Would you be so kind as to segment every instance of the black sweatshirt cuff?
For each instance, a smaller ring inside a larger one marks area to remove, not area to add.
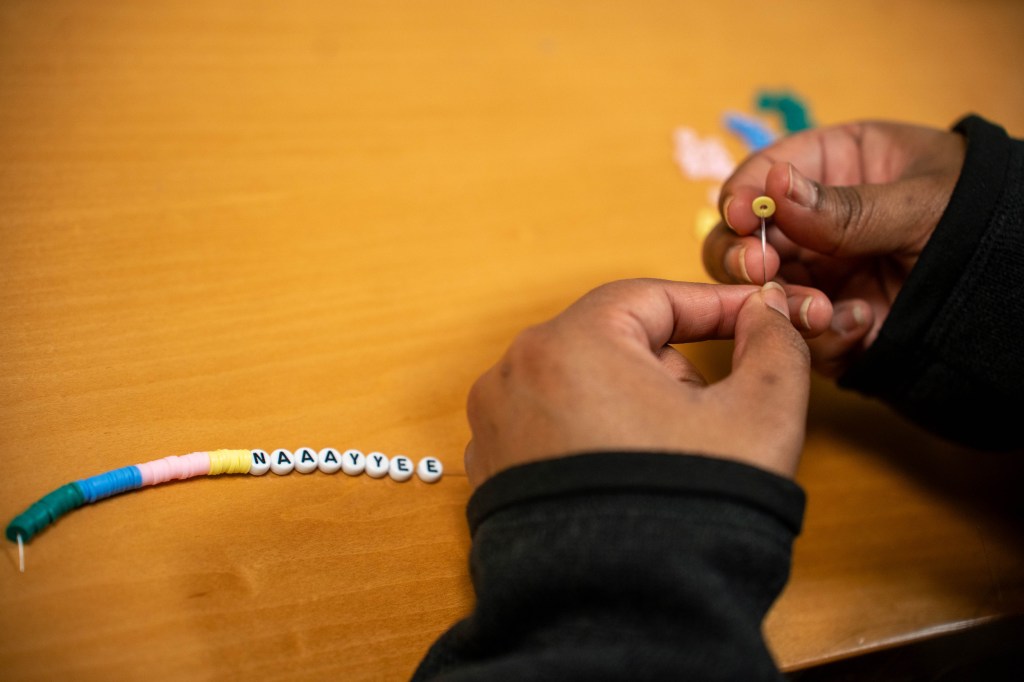
[[[471,498],[466,508],[471,534],[491,515],[505,508],[533,501],[582,495],[627,493],[646,493],[660,495],[684,495],[726,498],[757,508],[774,516],[796,535],[800,532],[805,504],[805,494],[797,484],[780,476],[739,462],[694,455],[629,451],[623,452],[600,452],[576,455],[522,465],[501,472],[482,484]]]

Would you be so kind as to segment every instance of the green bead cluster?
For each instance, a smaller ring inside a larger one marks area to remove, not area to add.
[[[5,534],[7,539],[15,542],[20,534],[23,543],[29,541],[32,537],[64,515],[84,504],[85,500],[81,490],[76,483],[69,483],[48,494],[33,504],[25,511],[13,519],[7,527]]]

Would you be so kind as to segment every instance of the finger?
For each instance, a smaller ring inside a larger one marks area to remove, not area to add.
[[[602,335],[613,341],[637,342],[655,354],[665,345],[734,337],[737,316],[746,299],[760,288],[748,285],[720,285],[647,279],[617,281],[601,286],[581,298],[552,322],[570,327],[569,333],[584,336]],[[832,313],[825,294],[808,287],[794,287],[791,294],[800,298],[793,308],[794,324],[802,326],[800,314],[808,295],[815,298],[805,311],[812,332],[819,331],[828,323],[822,321]],[[788,300],[785,309],[790,311]]]
[[[761,243],[759,236],[740,237],[721,224],[710,232],[704,243],[703,254],[704,265],[710,275],[719,281],[727,283],[764,284],[766,271],[769,279],[778,270],[780,263],[778,253],[769,246],[762,257]]]
[[[711,232],[705,242],[703,253],[705,266],[712,277],[726,283],[750,283],[749,275],[750,271],[757,273],[754,283],[763,284],[765,270],[769,280],[780,278],[795,282],[810,282],[811,278],[804,264],[798,261],[782,264],[776,246],[768,244],[762,265],[759,241],[753,238],[739,237],[721,225]],[[809,336],[815,336],[825,331],[831,318],[831,304],[826,296],[818,290],[805,286],[790,285],[785,287],[792,304],[791,310],[794,323]],[[776,231],[770,238],[781,244],[781,249],[795,249],[787,239]],[[751,245],[755,245],[756,249],[751,255]]]
[[[610,340],[637,343],[657,354],[663,346],[675,343],[732,337],[736,316],[747,297],[758,289],[753,286],[719,285],[648,279],[634,279],[614,282],[600,286],[584,296],[553,321],[557,325],[569,327],[569,334],[585,336],[602,335]]]
[[[804,337],[815,337],[827,331],[833,321],[833,305],[826,295],[817,289],[800,285],[787,284],[783,287],[786,293],[788,313],[792,323]]]
[[[747,417],[759,420],[758,429],[767,437],[763,465],[785,475],[792,475],[795,470],[803,440],[809,390],[810,356],[807,346],[788,318],[788,304],[781,286],[770,282],[749,298],[741,310],[736,328],[736,341],[733,357],[733,372],[724,382],[734,394],[736,403],[748,406],[743,412]]]
[[[830,186],[813,181],[792,164],[787,162],[773,164],[766,175],[765,192],[776,201],[775,224],[793,242],[818,252],[835,256],[854,256],[919,251],[937,223],[947,202],[935,188],[936,180],[930,176],[918,176],[890,183],[847,186]]]
[[[752,211],[752,204],[757,197],[765,194],[763,180],[761,185],[735,185],[730,188],[729,193],[722,202],[721,213],[724,222],[728,228],[738,235],[750,235],[760,228],[760,218]],[[764,178],[770,168],[770,164],[764,167]],[[767,159],[760,159],[766,163]]]
[[[843,158],[849,155],[848,148],[855,145],[857,126],[838,126],[830,128],[807,130],[785,137],[745,159],[724,183],[720,193],[720,211],[729,228],[740,234],[751,234],[759,227],[760,221],[749,209],[754,199],[764,193],[765,179],[771,167],[780,160],[790,161],[818,177],[823,177],[824,167],[822,150],[826,147],[834,150],[832,156]],[[858,164],[847,164],[857,168]]]
[[[740,245],[742,238],[738,236],[722,223],[719,223],[706,237],[702,246],[702,258],[705,269],[712,278],[723,283],[746,283],[745,279],[726,265],[727,254]]]
[[[836,303],[830,325],[821,335],[808,341],[814,369],[826,377],[835,378],[843,374],[850,364],[865,349],[868,334],[874,324],[875,316],[868,302],[857,300],[847,300]]]
[[[756,402],[774,400],[779,396],[791,396],[795,403],[790,403],[790,407],[800,404],[807,389],[810,368],[808,348],[789,318],[789,303],[781,286],[776,283],[768,283],[756,294],[751,296],[742,310],[736,329],[736,342],[734,350],[732,379],[746,385],[749,390],[743,392]],[[786,405],[779,405],[783,412],[790,412]]]
[[[737,315],[744,302],[758,287],[747,285],[720,285],[649,279],[623,280],[600,286],[580,299],[555,320],[555,324],[568,326],[570,333],[585,336],[601,335],[609,340],[637,343],[656,354],[664,345],[733,337]]]
[[[693,384],[697,386],[707,386],[708,382],[698,369],[684,356],[677,350],[670,346],[665,346],[657,353],[659,362],[669,375],[681,382]]]

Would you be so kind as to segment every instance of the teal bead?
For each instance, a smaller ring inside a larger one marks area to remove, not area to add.
[[[19,534],[25,543],[62,516],[83,505],[86,502],[81,490],[76,483],[69,483],[53,491],[34,503],[21,514],[14,518],[7,527],[5,533],[7,539],[11,541],[17,541]]]

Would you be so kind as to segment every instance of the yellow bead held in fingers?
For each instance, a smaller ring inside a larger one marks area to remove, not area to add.
[[[774,200],[767,196],[759,196],[752,201],[752,209],[754,214],[761,218],[767,218],[772,216],[776,210],[776,206]]]

